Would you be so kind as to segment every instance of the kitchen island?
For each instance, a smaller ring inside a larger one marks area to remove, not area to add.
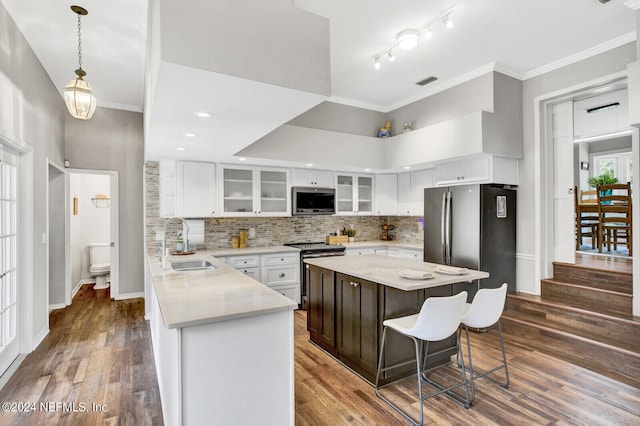
[[[145,285],[145,298],[148,305],[147,313],[150,324],[156,368],[165,424],[176,425],[221,424],[294,424],[293,310],[297,307],[296,303],[245,275],[213,256],[211,252],[204,251],[188,256],[169,256],[167,263],[189,260],[208,261],[214,269],[177,271],[169,267],[164,269],[157,256],[148,256]]]
[[[307,328],[310,334],[310,340],[371,383],[375,380],[383,320],[418,313],[427,297],[452,295],[454,284],[490,277],[486,272],[470,270],[445,273],[436,272],[439,265],[408,259],[403,259],[377,255],[329,257],[305,260],[309,280],[308,299]],[[389,333],[383,361],[385,366],[415,359],[414,348],[411,341],[394,333]],[[429,350],[452,348],[440,357],[430,360],[430,365],[437,365],[448,361],[451,355],[455,354],[455,337],[431,345]],[[415,373],[415,366],[410,364],[406,367],[387,372],[381,379],[381,383],[387,383]],[[431,279],[411,279],[400,276],[401,271],[431,274]]]

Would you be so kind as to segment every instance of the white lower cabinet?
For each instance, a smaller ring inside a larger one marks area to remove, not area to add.
[[[359,248],[361,249],[355,248],[348,248],[344,251],[346,255],[358,255],[373,254],[377,254],[375,248]]]
[[[300,284],[300,256],[298,252],[288,252],[286,253],[279,253],[265,254],[260,256],[261,272],[261,282],[265,285],[291,299],[299,304],[301,303]]]
[[[245,255],[241,256],[237,256],[219,257],[222,259],[223,257],[226,263],[235,269],[252,278],[257,281],[261,281],[260,272],[260,255]]]

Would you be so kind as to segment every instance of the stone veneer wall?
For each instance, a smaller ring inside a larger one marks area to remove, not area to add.
[[[209,218],[205,219],[205,245],[207,249],[231,247],[231,240],[241,229],[256,228],[256,237],[247,241],[247,245],[253,247],[265,246],[296,242],[324,241],[326,236],[338,229],[348,228],[353,225],[357,232],[355,241],[381,240],[381,225],[387,221],[395,226],[395,239],[400,241],[423,242],[423,234],[420,225],[420,217],[345,216],[293,216],[291,217],[275,217]],[[159,200],[159,166],[157,162],[146,162],[145,167],[145,235],[148,253],[160,253],[161,242],[155,240],[155,233],[162,230],[167,219],[159,216],[160,209]],[[174,241],[181,226],[178,222],[170,224],[168,228],[169,241]]]

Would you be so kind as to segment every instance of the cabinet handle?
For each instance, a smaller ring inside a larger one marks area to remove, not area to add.
[[[285,277],[285,273],[281,273],[279,276],[279,278],[284,278]]]
[[[350,285],[356,287],[360,286],[359,285],[359,283],[355,282],[350,282]]]

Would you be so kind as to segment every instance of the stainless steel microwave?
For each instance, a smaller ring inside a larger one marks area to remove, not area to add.
[[[326,215],[335,214],[335,189],[331,188],[301,187],[292,187],[292,215]]]

